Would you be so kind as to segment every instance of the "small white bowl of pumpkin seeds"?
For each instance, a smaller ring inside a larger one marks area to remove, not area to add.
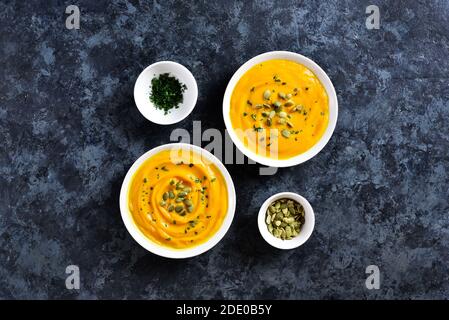
[[[314,211],[309,202],[303,197],[295,193],[289,192],[283,192],[274,195],[267,199],[261,207],[258,216],[258,224],[259,230],[263,238],[272,246],[281,249],[292,249],[300,246],[306,242],[313,232],[315,221]]]

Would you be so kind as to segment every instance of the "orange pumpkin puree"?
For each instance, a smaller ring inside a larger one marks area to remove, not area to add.
[[[183,249],[198,245],[206,241],[216,233],[222,224],[226,215],[228,207],[227,185],[223,176],[215,165],[195,152],[183,150],[165,150],[155,155],[144,162],[136,172],[131,181],[128,197],[129,208],[135,223],[145,236],[158,244],[175,249]]]
[[[244,145],[260,155],[277,159],[285,159],[293,157],[305,152],[315,145],[321,138],[327,127],[329,119],[329,107],[328,96],[323,86],[315,74],[302,64],[287,60],[268,60],[254,66],[245,73],[238,82],[231,96],[230,115],[232,126]]]

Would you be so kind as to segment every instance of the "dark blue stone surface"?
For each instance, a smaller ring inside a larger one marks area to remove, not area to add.
[[[307,298],[372,299],[449,298],[449,1],[200,1],[129,1],[75,1],[82,13],[80,30],[65,29],[67,1],[1,1],[0,9],[0,298],[114,298],[161,299],[182,298]],[[257,165],[227,165],[235,183],[238,200],[234,222],[225,238],[212,250],[196,258],[179,261],[165,259],[146,252],[129,236],[121,220],[118,204],[119,189],[125,173],[136,158],[153,147],[170,142],[170,134],[176,127],[191,130],[193,120],[201,120],[202,129],[217,128],[224,132],[221,105],[225,87],[233,72],[250,57],[270,50],[290,50],[312,58],[328,73],[336,88],[340,106],[337,128],[327,147],[313,159],[297,167],[281,169],[273,176],[259,176]],[[179,125],[160,127],[142,118],[133,101],[133,82],[144,67],[158,60],[176,60],[191,69],[199,84],[199,100],[193,113]],[[316,212],[316,228],[310,240],[298,250],[280,251],[270,247],[259,235],[256,218],[259,207],[268,196],[280,191],[295,191],[308,198]],[[81,289],[72,291],[65,289],[65,267],[73,263],[81,267]],[[365,289],[365,268],[372,264],[380,266],[381,284],[379,291]],[[372,3],[380,6],[380,30],[367,30],[365,8]]]

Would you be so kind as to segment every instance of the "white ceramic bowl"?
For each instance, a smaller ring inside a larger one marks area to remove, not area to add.
[[[292,249],[300,246],[308,240],[314,230],[315,220],[314,212],[309,202],[303,197],[295,193],[287,192],[282,192],[272,196],[265,201],[260,209],[258,216],[258,225],[260,233],[265,240],[267,242],[274,247],[281,249]],[[284,240],[274,237],[268,230],[265,220],[268,207],[275,201],[284,198],[291,199],[299,203],[303,206],[305,214],[304,220],[305,218],[304,224],[301,229],[299,235],[289,240]]]
[[[332,135],[336,125],[338,114],[338,103],[336,93],[333,84],[325,72],[312,60],[297,53],[285,51],[272,51],[255,56],[240,67],[234,74],[229,82],[224,95],[223,104],[223,115],[226,128],[232,140],[239,150],[249,158],[261,164],[274,167],[287,167],[297,165],[310,159],[320,152],[328,142]],[[315,74],[321,82],[327,92],[329,100],[329,122],[326,130],[320,140],[311,148],[305,152],[294,157],[286,159],[274,159],[259,155],[245,146],[233,129],[230,117],[230,105],[231,97],[235,87],[242,76],[251,68],[255,65],[271,59],[283,59],[297,62],[305,66]]]
[[[191,72],[185,67],[179,63],[168,61],[162,61],[152,64],[143,70],[137,79],[134,88],[134,97],[136,105],[141,114],[147,119],[157,124],[166,125],[177,123],[187,117],[193,109],[197,101],[198,93],[198,89],[196,81]],[[164,73],[168,73],[172,76],[176,77],[181,83],[185,84],[187,88],[183,94],[183,101],[176,110],[174,107],[168,114],[164,114],[164,110],[157,109],[150,100],[151,88],[151,81],[154,77]]]
[[[186,258],[195,256],[205,252],[217,244],[224,236],[228,230],[232,222],[234,216],[236,204],[236,197],[234,185],[231,177],[229,173],[222,163],[213,155],[209,152],[199,147],[193,145],[181,143],[174,143],[160,146],[148,151],[136,160],[127,173],[123,182],[120,193],[120,208],[122,219],[128,231],[135,240],[145,249],[157,255],[169,258]],[[129,210],[127,196],[132,177],[138,168],[149,158],[164,150],[169,150],[179,148],[183,150],[191,150],[201,155],[207,160],[214,164],[220,171],[224,178],[227,186],[228,196],[228,208],[225,219],[217,232],[205,242],[195,247],[184,249],[173,249],[159,245],[148,238],[142,233],[135,223]]]

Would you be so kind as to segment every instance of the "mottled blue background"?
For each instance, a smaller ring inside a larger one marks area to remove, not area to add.
[[[198,1],[2,1],[0,5],[0,298],[163,298],[340,298],[380,299],[449,298],[449,85],[449,1]],[[226,237],[212,250],[196,258],[181,261],[167,260],[144,251],[128,234],[122,222],[118,205],[119,187],[128,168],[139,155],[156,146],[170,142],[170,133],[178,126],[192,131],[192,120],[202,120],[202,127],[225,129],[220,108],[225,87],[233,72],[250,57],[271,50],[293,50],[314,59],[330,76],[338,94],[340,113],[335,134],[321,153],[303,165],[279,170],[275,176],[258,176],[258,165],[227,165],[236,185],[238,199],[235,219]],[[199,100],[193,113],[179,125],[162,127],[149,123],[138,112],[132,97],[134,81],[142,69],[151,63],[166,59],[181,62],[191,70],[199,84]],[[264,243],[257,230],[256,217],[261,202],[275,192],[295,191],[307,197],[316,211],[316,229],[304,247],[289,251],[279,251]],[[73,263],[81,268],[81,290],[72,292],[65,288],[65,267]],[[382,288],[370,291],[365,288],[365,267],[371,264],[380,266]],[[77,4],[81,11],[81,30],[65,29],[66,5]],[[367,30],[365,9],[368,4],[377,4],[381,11],[381,30]]]

